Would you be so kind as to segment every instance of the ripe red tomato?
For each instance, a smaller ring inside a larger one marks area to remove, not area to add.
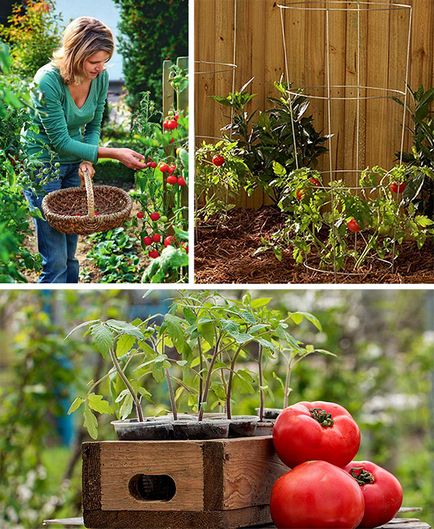
[[[148,246],[152,244],[152,240],[151,237],[147,236],[143,238],[143,241],[146,246]]]
[[[354,233],[357,233],[361,231],[361,228],[357,221],[353,218],[352,218],[347,222],[347,226],[348,230]]]
[[[172,245],[176,242],[176,238],[173,236],[167,236],[164,240],[164,246],[166,247],[170,245]]]
[[[159,252],[156,250],[151,250],[148,255],[150,255],[148,256],[154,259],[158,257],[159,257]]]
[[[170,130],[170,120],[166,119],[163,122],[163,129],[166,130]]]
[[[176,176],[172,175],[168,177],[167,178],[166,182],[171,185],[176,185],[178,182],[178,178]]]
[[[158,212],[154,212],[150,214],[150,217],[152,221],[158,221],[160,218],[160,214]]]
[[[169,167],[169,175],[173,174],[174,173],[176,169],[176,165],[174,164],[170,164]]]
[[[340,405],[329,402],[307,402],[303,401],[288,407],[281,412],[276,421],[273,430],[273,440],[276,451],[281,460],[289,467],[293,467],[306,461],[313,460],[323,460],[338,466],[342,467],[352,460],[359,448],[360,442],[360,431],[356,423],[348,411]]]
[[[357,481],[364,497],[365,505],[365,509],[363,518],[360,524],[361,527],[370,528],[376,527],[385,524],[393,518],[401,506],[403,497],[403,492],[399,481],[394,475],[381,467],[369,461],[353,461],[346,466],[345,470]]]
[[[187,185],[185,179],[182,177],[178,177],[177,182],[180,187],[185,187]]]
[[[309,177],[309,182],[316,187],[320,187],[321,186],[321,182],[317,179],[313,177],[311,177],[310,179]]]
[[[144,215],[144,213],[140,211],[137,213],[137,218],[139,219],[143,219]]]
[[[404,182],[400,183],[395,182],[391,183],[389,187],[392,192],[395,193],[403,193],[406,188],[407,184]]]
[[[179,118],[180,117],[179,112],[176,111],[174,114],[174,118],[177,122]]]
[[[152,241],[157,243],[161,241],[161,235],[157,233],[156,233],[152,235]]]
[[[154,161],[152,161],[148,163],[148,166],[154,169],[157,167],[157,163]]]
[[[168,164],[166,163],[161,163],[160,166],[160,171],[164,173],[165,172],[169,172],[170,170],[170,168]]]
[[[216,166],[218,167],[222,166],[225,162],[225,158],[221,155],[214,155],[212,159],[212,163]]]
[[[274,484],[271,495],[270,507],[272,519],[278,529],[320,529],[324,528],[335,529],[340,528],[353,529],[358,526],[363,517],[364,509],[364,501],[362,492],[355,482],[347,479],[348,475],[344,470],[324,461],[309,461],[295,467],[289,472],[280,477]]]

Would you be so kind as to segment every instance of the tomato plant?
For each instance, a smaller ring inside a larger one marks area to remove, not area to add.
[[[360,487],[364,497],[365,505],[364,515],[360,525],[361,527],[372,528],[383,525],[392,519],[396,514],[401,506],[403,497],[403,493],[401,485],[395,476],[383,468],[369,461],[351,461],[344,469],[356,480]]]
[[[399,255],[399,245],[406,240],[414,240],[420,249],[429,237],[434,235],[434,221],[418,213],[414,201],[425,178],[434,178],[432,169],[406,165],[398,165],[389,171],[377,166],[363,171],[360,178],[360,188],[356,191],[348,188],[342,180],[336,180],[324,185],[322,174],[306,167],[288,173],[283,166],[275,162],[274,167],[276,177],[272,184],[278,188],[281,198],[278,207],[288,215],[284,229],[274,236],[268,245],[274,248],[276,256],[280,257],[282,248],[292,246],[294,259],[299,264],[307,261],[313,252],[320,257],[320,267],[326,270],[334,266],[338,270],[352,268],[357,270],[370,258],[393,260]]]
[[[356,454],[360,445],[360,430],[349,412],[340,405],[328,402],[319,401],[317,402],[299,402],[283,410],[276,421],[273,431],[273,441],[277,454],[286,465],[292,467],[309,460],[323,460],[338,466],[345,466]]]
[[[364,499],[361,491],[344,470],[324,461],[309,461],[297,466],[277,480],[272,489],[270,508],[273,521],[278,529],[297,529],[324,528],[333,529],[338,528],[353,529],[358,526],[363,517],[364,509]]]
[[[234,202],[239,192],[243,189],[248,194],[252,193],[253,177],[244,160],[245,152],[236,142],[225,138],[214,144],[209,144],[205,142],[196,150],[195,191],[198,204],[195,214],[200,218],[206,220],[216,213],[226,213],[235,206]]]

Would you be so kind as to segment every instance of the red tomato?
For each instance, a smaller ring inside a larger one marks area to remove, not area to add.
[[[185,187],[187,185],[185,179],[182,177],[178,177],[177,182],[180,187]]]
[[[166,163],[161,163],[159,168],[160,168],[161,173],[162,172],[169,172],[170,170],[170,168],[168,164]]]
[[[164,240],[164,246],[166,247],[170,245],[172,245],[176,242],[176,238],[173,236],[167,236]]]
[[[171,175],[175,172],[176,168],[176,165],[174,164],[170,164],[169,167],[169,175]]]
[[[276,451],[281,460],[291,468],[308,460],[323,460],[343,468],[356,455],[360,444],[360,431],[356,423],[348,411],[338,404],[327,402],[318,401],[316,402],[300,402],[283,410],[278,417],[273,428],[273,440]]]
[[[389,187],[392,192],[397,193],[403,193],[407,185],[405,182],[402,183],[392,182]]]
[[[150,255],[148,256],[154,259],[159,257],[159,252],[156,250],[151,250],[148,255]]]
[[[212,157],[212,162],[215,166],[219,167],[223,165],[225,161],[224,157],[221,155],[216,155]]]
[[[148,163],[148,166],[154,169],[157,167],[157,163],[154,161],[152,161]]]
[[[144,213],[140,211],[137,213],[137,218],[142,219],[143,219],[144,215]]]
[[[150,217],[152,221],[158,221],[160,218],[160,214],[158,212],[154,212],[150,214]]]
[[[396,477],[381,467],[369,461],[353,461],[344,468],[357,482],[360,486],[365,502],[365,509],[363,518],[360,524],[361,527],[370,528],[376,527],[385,524],[393,518],[401,506],[403,497],[403,492],[400,483]]]
[[[168,177],[167,178],[166,182],[171,185],[174,185],[178,183],[178,178],[176,176],[172,175]]]
[[[152,235],[152,241],[157,243],[161,241],[161,235],[157,233],[156,233]]]
[[[309,177],[309,182],[313,185],[317,187],[320,187],[321,186],[321,182],[317,179],[313,177],[311,177],[310,179]]]
[[[348,230],[354,233],[357,233],[361,231],[361,228],[357,221],[353,218],[352,218],[347,222],[347,226]]]
[[[347,479],[348,475],[344,470],[324,461],[308,461],[294,468],[289,472],[280,477],[274,484],[271,495],[270,507],[272,519],[278,529],[320,529],[324,528],[335,529],[341,528],[353,529],[358,526],[363,517],[364,509],[364,501],[362,492],[355,482]]]
[[[296,196],[297,200],[302,201],[304,196],[304,193],[302,189],[297,189],[296,192]]]
[[[151,237],[147,236],[143,238],[143,243],[147,246],[151,245],[152,243],[152,241]]]

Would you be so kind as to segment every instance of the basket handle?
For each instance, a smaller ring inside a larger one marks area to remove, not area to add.
[[[79,168],[79,173],[84,179],[86,194],[87,197],[88,215],[91,218],[95,217],[95,209],[94,196],[92,180],[89,171],[87,167],[84,169]]]

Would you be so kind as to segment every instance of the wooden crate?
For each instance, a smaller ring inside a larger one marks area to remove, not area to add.
[[[99,442],[83,443],[83,505],[85,526],[93,529],[104,528],[130,529],[148,527],[155,529],[229,529],[270,523],[269,501],[272,486],[276,479],[288,470],[280,461],[274,451],[271,436],[260,437],[205,441],[143,441]],[[170,501],[144,501],[137,498],[130,487],[138,475],[169,476],[175,481],[176,493]]]

